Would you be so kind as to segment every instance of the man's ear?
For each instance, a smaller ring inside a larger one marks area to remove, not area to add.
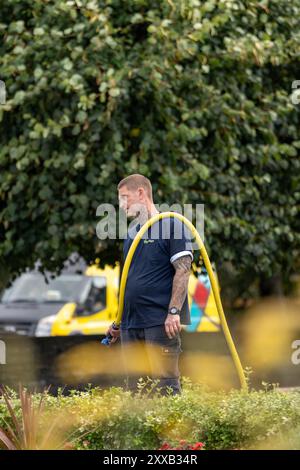
[[[145,192],[144,188],[140,187],[139,186],[138,191],[139,199],[142,200],[146,199],[145,198]]]

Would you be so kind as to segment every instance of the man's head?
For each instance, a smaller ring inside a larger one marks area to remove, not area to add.
[[[118,190],[119,204],[121,208],[125,211],[128,217],[136,217],[136,214],[146,212],[144,211],[150,212],[153,205],[152,188],[150,180],[144,176],[140,174],[132,174],[121,180],[118,185]]]

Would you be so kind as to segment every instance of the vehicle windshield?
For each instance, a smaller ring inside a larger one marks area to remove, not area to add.
[[[53,303],[57,302],[62,303],[71,302],[84,301],[90,289],[91,283],[91,278],[87,276],[78,274],[62,274],[54,279],[48,278],[49,282],[47,284],[42,274],[38,273],[25,273],[15,280],[11,287],[10,287],[4,291],[1,301],[4,303],[21,302],[46,302]]]

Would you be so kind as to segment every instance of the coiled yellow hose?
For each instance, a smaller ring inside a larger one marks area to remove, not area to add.
[[[119,326],[121,323],[124,305],[124,297],[128,273],[132,259],[138,244],[148,228],[161,219],[169,217],[173,217],[178,219],[186,225],[192,234],[192,238],[195,238],[200,250],[206,269],[208,273],[214,297],[222,328],[235,366],[242,389],[247,391],[248,387],[243,368],[228,327],[221,300],[217,284],[209,258],[201,237],[192,223],[182,215],[174,212],[164,212],[156,215],[151,218],[144,224],[136,235],[128,252],[124,265],[120,285],[119,301],[117,318],[115,323]]]

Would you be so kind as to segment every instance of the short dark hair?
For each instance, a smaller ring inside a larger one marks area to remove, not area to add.
[[[126,177],[119,182],[118,186],[118,190],[122,187],[126,185],[126,187],[130,190],[136,190],[140,187],[143,187],[151,201],[153,200],[152,191],[152,186],[150,180],[146,177],[140,174],[133,174]]]

